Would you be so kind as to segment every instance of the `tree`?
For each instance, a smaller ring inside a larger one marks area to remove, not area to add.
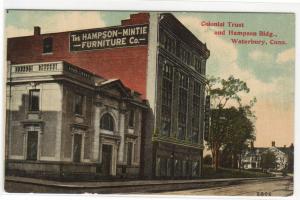
[[[203,159],[203,163],[204,165],[208,165],[211,166],[212,164],[212,159],[211,155],[206,155]]]
[[[211,99],[211,108],[212,106],[211,119],[210,133],[207,139],[207,143],[212,152],[213,165],[216,171],[219,165],[219,153],[220,149],[224,144],[226,140],[226,129],[234,128],[226,125],[229,122],[226,122],[225,112],[223,110],[226,106],[229,101],[232,101],[232,103],[237,103],[238,107],[243,107],[244,112],[250,112],[251,107],[253,106],[256,101],[255,97],[248,106],[242,106],[240,94],[243,93],[248,93],[250,90],[245,82],[239,79],[237,79],[232,76],[230,76],[227,80],[213,77],[209,78],[207,89],[207,95],[209,95]]]
[[[249,143],[255,139],[255,130],[253,120],[253,114],[244,107],[236,108],[232,107],[227,109],[223,109],[224,115],[226,119],[225,122],[226,126],[225,127],[226,130],[224,140],[223,149],[226,153],[227,157],[229,157],[232,168],[236,168],[241,165],[241,155],[243,151],[248,147]]]
[[[276,167],[276,157],[274,153],[270,151],[267,150],[267,151],[262,154],[261,159],[261,164],[262,170],[267,169],[267,170],[270,169],[275,169]]]

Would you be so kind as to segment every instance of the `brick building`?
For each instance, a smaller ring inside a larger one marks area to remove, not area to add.
[[[62,60],[90,71],[106,79],[119,79],[129,88],[138,92],[148,102],[150,109],[143,112],[143,120],[141,146],[140,175],[147,177],[201,177],[202,166],[205,94],[204,92],[206,81],[205,77],[206,63],[210,53],[206,46],[170,13],[139,13],[131,15],[130,19],[122,20],[120,26],[57,33],[41,34],[40,27],[35,27],[33,36],[13,38],[8,39],[7,59],[12,65],[24,63],[47,62]]]

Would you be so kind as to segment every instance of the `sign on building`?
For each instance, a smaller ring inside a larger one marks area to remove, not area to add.
[[[102,49],[111,48],[126,47],[144,45],[148,44],[148,29],[149,29],[148,25],[137,25],[133,26],[124,26],[112,27],[96,29],[92,29],[80,31],[75,31],[70,33],[70,51],[80,51],[89,50]]]

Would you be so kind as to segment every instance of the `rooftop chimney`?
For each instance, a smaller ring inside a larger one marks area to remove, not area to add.
[[[35,37],[36,35],[40,35],[41,31],[41,28],[39,26],[35,26],[34,29],[34,33]]]
[[[272,147],[275,147],[275,141],[272,141]]]

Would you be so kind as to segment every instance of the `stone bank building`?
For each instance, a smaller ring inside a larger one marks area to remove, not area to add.
[[[9,103],[8,106],[10,111],[7,115],[8,119],[9,152],[8,169],[14,172],[33,174],[37,172],[48,175],[56,175],[63,176],[83,174],[87,175],[96,174],[106,176],[122,176],[135,177],[139,176],[141,137],[141,122],[143,109],[147,109],[147,105],[140,99],[140,94],[125,87],[119,79],[105,79],[64,61],[57,61],[53,62],[31,63],[10,65],[10,79],[7,86]]]
[[[42,34],[40,27],[34,27],[34,35],[8,39],[7,56],[8,67],[7,84],[7,106],[6,157],[7,169],[11,171],[41,171],[47,173],[84,174],[154,178],[156,177],[179,178],[201,177],[203,151],[206,61],[209,57],[210,53],[205,44],[195,36],[171,13],[153,13],[132,14],[129,19],[122,20],[120,26]]]

